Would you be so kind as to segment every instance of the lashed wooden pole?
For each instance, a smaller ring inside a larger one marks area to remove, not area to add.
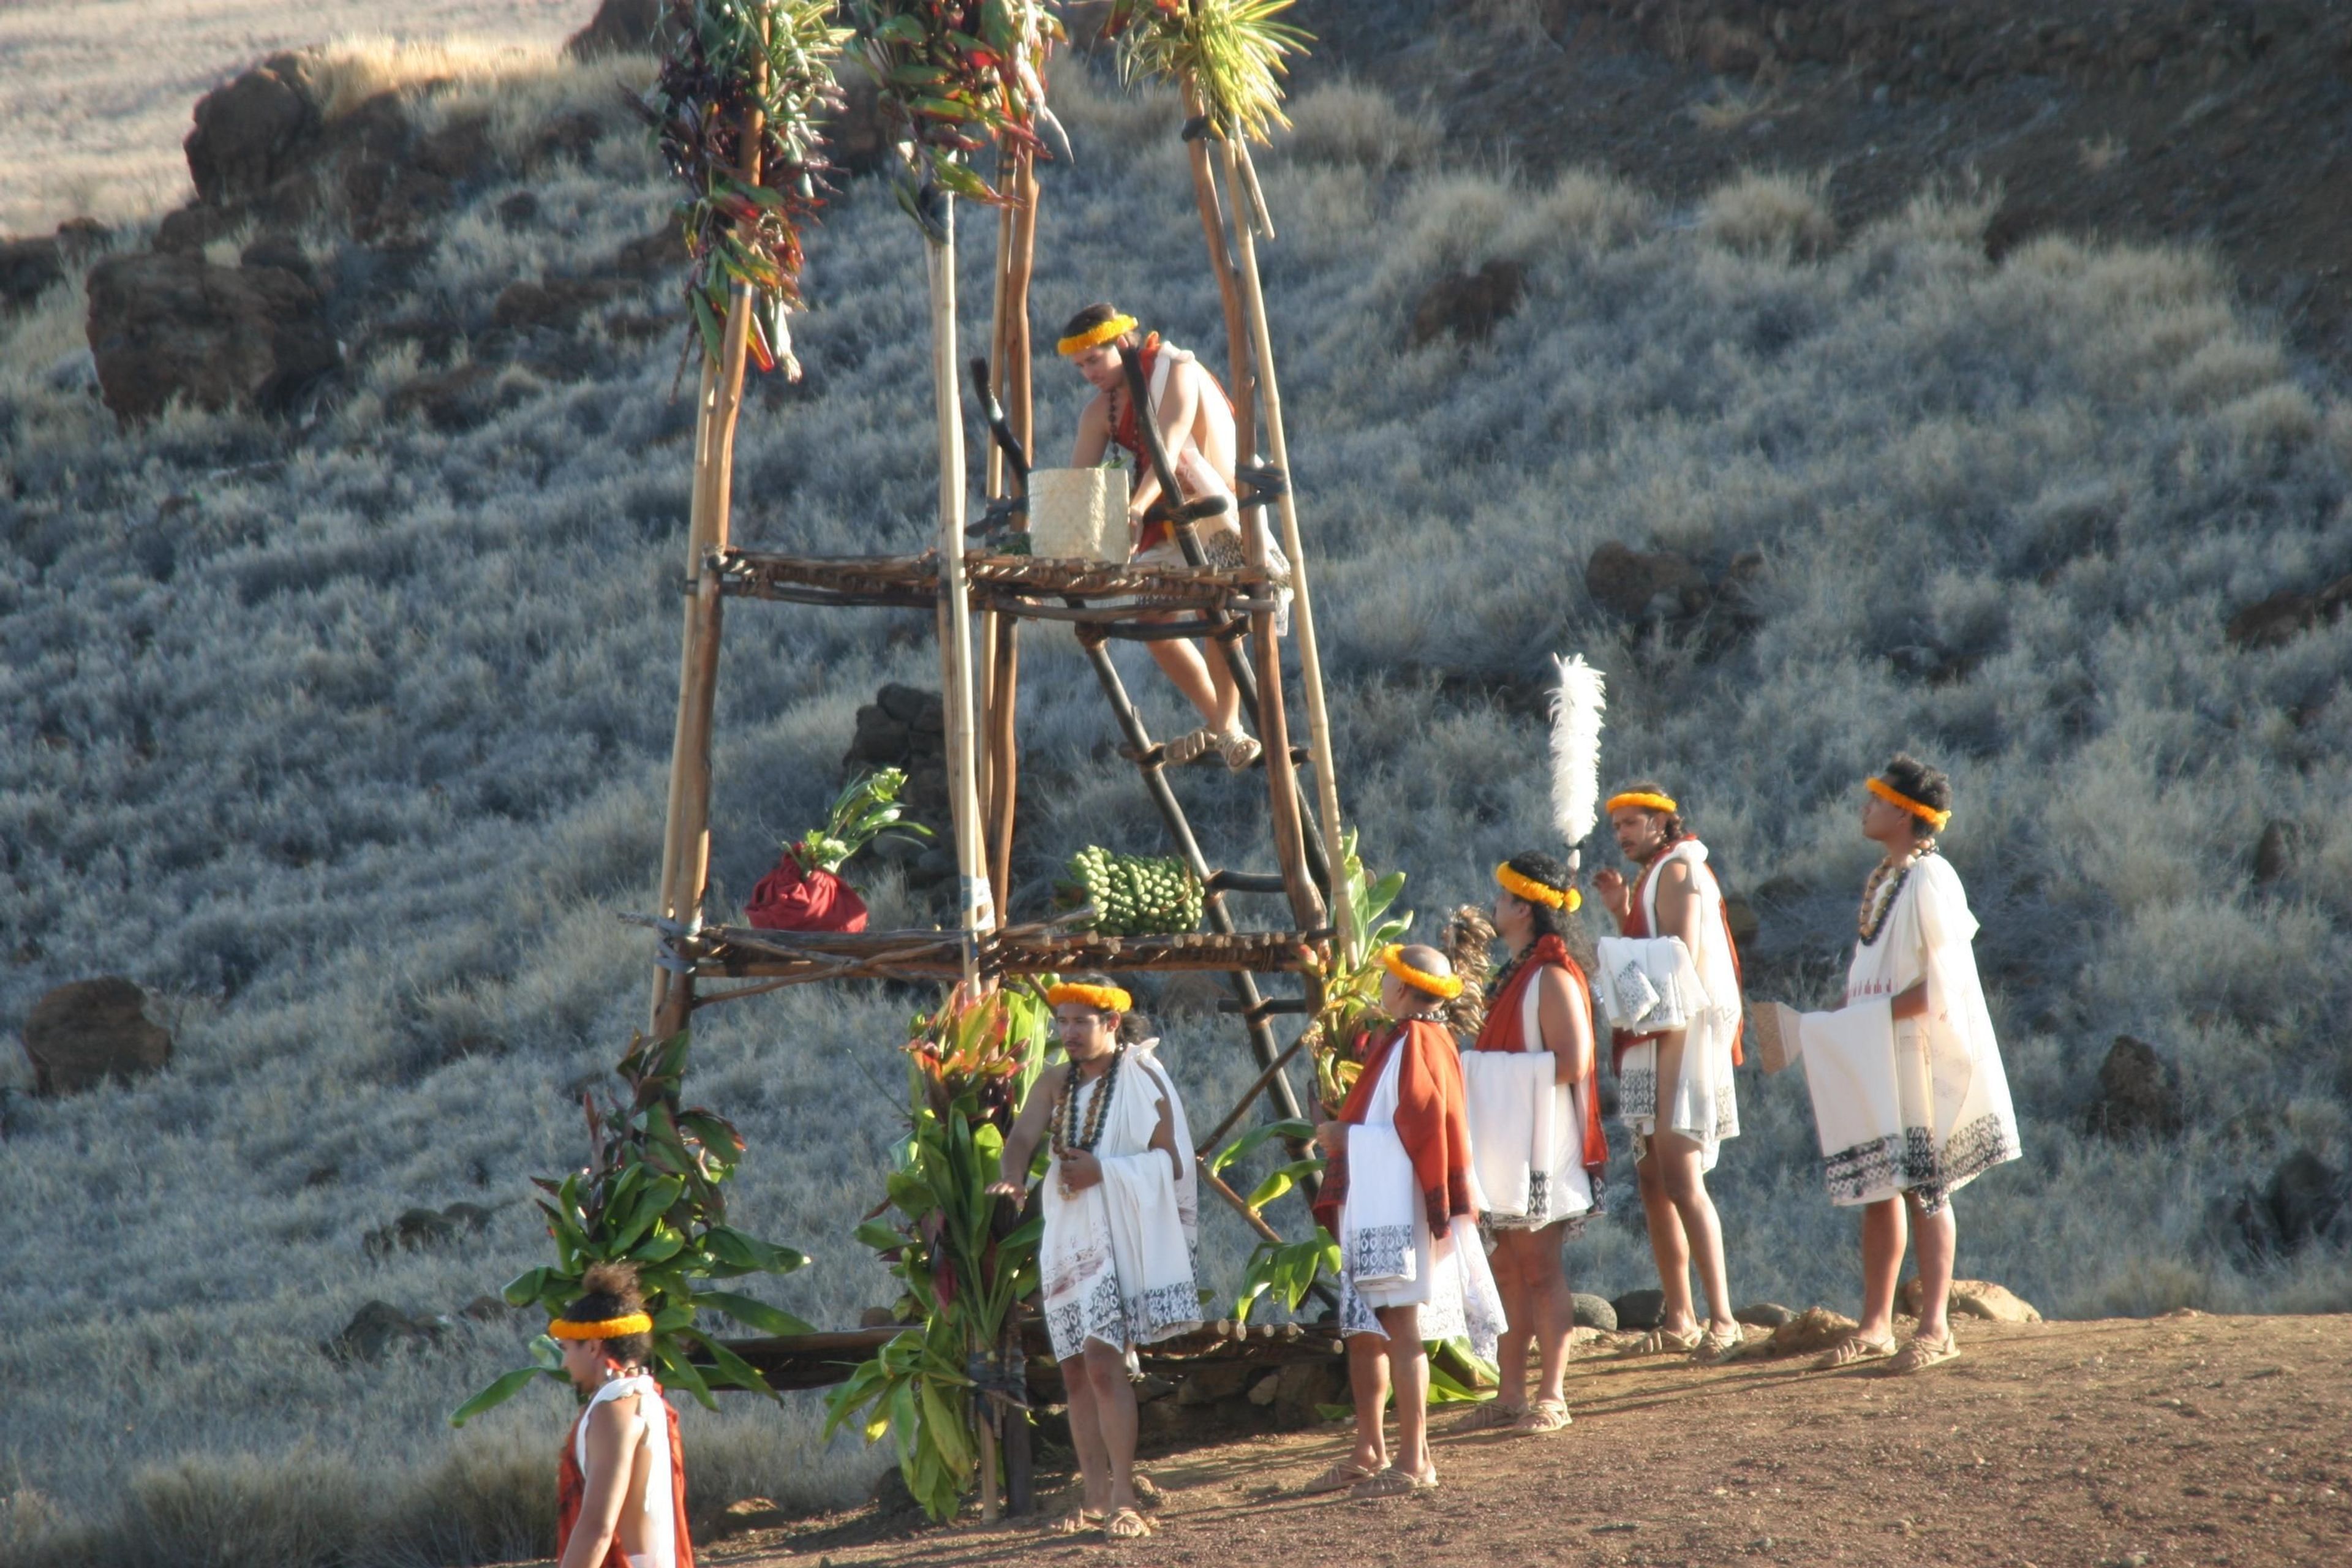
[[[1286,479],[1277,503],[1285,549],[1291,565],[1296,637],[1307,714],[1318,816],[1330,861],[1330,900],[1345,954],[1356,956],[1360,942],[1352,899],[1344,884],[1341,826],[1331,737],[1309,586],[1309,574],[1298,521],[1296,485],[1288,456],[1276,372],[1253,231],[1245,215],[1236,212],[1233,229],[1239,279],[1249,312],[1269,457]],[[1245,187],[1247,153],[1236,136],[1223,142],[1227,189],[1238,195]]]
[[[950,803],[957,860],[959,926],[975,937],[996,924],[982,845],[982,822],[978,795],[977,730],[972,681],[971,622],[965,560],[965,465],[957,362],[954,198],[943,190],[937,193],[939,233],[925,235],[930,300],[936,421],[939,449],[939,577],[945,637],[942,652]],[[976,941],[966,940],[964,966],[967,982],[978,980]]]
[[[711,780],[710,748],[722,602],[707,563],[729,542],[734,437],[740,408],[752,297],[750,286],[739,280],[731,288],[717,358],[705,353],[698,402],[695,481],[691,494],[687,581],[692,587],[684,610],[680,686],[667,811],[663,865],[656,914],[690,933],[699,926],[708,871]],[[650,1034],[660,1039],[685,1028],[693,1006],[693,977],[656,965],[650,1007]],[[738,167],[744,184],[758,185],[764,116],[755,108],[745,114]],[[766,86],[764,50],[755,100]]]
[[[1198,214],[1219,295],[1227,334],[1227,389],[1234,409],[1236,460],[1245,465],[1256,462],[1255,378],[1251,351],[1251,329],[1234,261],[1227,243],[1223,211],[1209,150],[1211,137],[1203,133],[1188,142],[1187,151]],[[1188,116],[1196,120],[1203,113],[1203,100],[1196,83],[1188,77],[1183,83],[1183,99]]]

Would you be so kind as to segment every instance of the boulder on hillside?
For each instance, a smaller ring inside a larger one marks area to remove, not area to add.
[[[311,81],[309,56],[281,52],[206,95],[194,106],[194,128],[183,142],[191,174],[201,202],[221,207],[258,195],[301,162],[322,124]]]
[[[1460,343],[1488,341],[1498,324],[1515,313],[1525,297],[1526,268],[1520,262],[1507,258],[1489,259],[1476,270],[1439,279],[1426,289],[1416,304],[1408,339],[1413,347],[1423,346],[1442,335],[1450,335]]]
[[[1641,620],[1654,616],[1673,617],[1695,613],[1704,607],[1708,586],[1705,574],[1691,562],[1672,551],[1641,552],[1612,540],[1598,546],[1589,559],[1584,578],[1588,592],[1596,603],[1622,619]]]
[[[1613,1305],[1606,1299],[1587,1292],[1574,1292],[1572,1298],[1573,1326],[1587,1328],[1607,1332],[1614,1332],[1620,1328],[1620,1323]]]
[[[877,89],[870,77],[855,70],[842,73],[843,105],[824,120],[824,153],[845,174],[866,174],[882,167],[892,156],[899,133],[881,113]]]
[[[35,1002],[22,1028],[23,1045],[34,1070],[37,1095],[69,1095],[110,1079],[126,1081],[158,1071],[169,1063],[173,1041],[168,1031],[145,1017],[146,993],[135,983],[121,976],[104,976],[59,985]]]
[[[2352,573],[2333,580],[2314,593],[2285,588],[2233,614],[2225,626],[2225,637],[2233,647],[2249,651],[2279,647],[2323,622],[2332,622],[2352,605]]]
[[[2044,1321],[2038,1310],[1998,1283],[1978,1280],[1954,1279],[1948,1300],[1948,1313],[1954,1316],[2011,1323],[2031,1323]],[[1897,1295],[1897,1311],[1916,1318],[1922,1290],[1916,1276],[1904,1281]]]
[[[2180,1093],[2175,1074],[2152,1046],[2127,1034],[2116,1037],[2098,1071],[2100,1094],[2088,1111],[2086,1130],[2116,1139],[2147,1134],[2164,1135],[2178,1131],[2182,1122]]]
[[[567,56],[584,59],[614,53],[644,53],[655,48],[654,37],[663,8],[662,0],[602,0],[591,22],[565,41],[564,51]]]
[[[66,274],[60,247],[53,237],[0,240],[0,312],[29,306],[50,288],[64,282]]]
[[[210,410],[241,406],[270,411],[283,408],[299,392],[341,363],[341,348],[322,312],[319,291],[290,271],[273,266],[215,267],[194,253],[115,256],[100,262],[89,274],[88,334],[104,401],[126,419],[156,415],[176,395]]]
[[[2239,1223],[2246,1243],[2256,1254],[2292,1254],[2331,1231],[2352,1194],[2352,1182],[2309,1149],[2297,1149],[2282,1160],[2261,1192],[2248,1194],[2239,1205]]]
[[[403,1346],[427,1347],[437,1342],[449,1326],[446,1321],[434,1315],[412,1315],[387,1302],[371,1300],[360,1308],[342,1331],[319,1347],[329,1358],[340,1362],[381,1362],[395,1349]]]

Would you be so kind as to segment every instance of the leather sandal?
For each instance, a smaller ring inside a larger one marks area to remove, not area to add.
[[[1143,1514],[1133,1507],[1122,1507],[1111,1512],[1102,1522],[1101,1529],[1105,1538],[1111,1540],[1140,1540],[1154,1534],[1154,1527]]]
[[[1104,1521],[1101,1514],[1080,1506],[1050,1521],[1045,1528],[1047,1533],[1062,1535],[1076,1535],[1099,1528]]]
[[[1703,1335],[1699,1343],[1691,1353],[1690,1359],[1694,1363],[1703,1365],[1719,1365],[1737,1358],[1743,1352],[1746,1344],[1744,1334],[1736,1330],[1727,1334],[1719,1334],[1710,1328]]]
[[[1480,1404],[1451,1429],[1454,1434],[1461,1435],[1514,1427],[1528,1415],[1528,1407],[1524,1405],[1506,1405],[1498,1400]]]
[[[1304,1485],[1301,1489],[1305,1495],[1325,1495],[1349,1489],[1372,1477],[1377,1472],[1351,1461],[1343,1459],[1336,1462]]]
[[[1204,754],[1218,741],[1215,732],[1202,726],[1166,742],[1162,749],[1164,761],[1168,765],[1180,766],[1190,764]]]
[[[1370,1500],[1402,1497],[1438,1489],[1439,1482],[1434,1476],[1425,1478],[1414,1476],[1392,1466],[1359,1483],[1350,1489],[1350,1496],[1356,1500]]]
[[[1261,755],[1263,748],[1257,740],[1235,729],[1214,737],[1214,743],[1229,773],[1247,769]]]
[[[1960,1352],[1954,1335],[1948,1328],[1938,1340],[1916,1334],[1895,1355],[1886,1370],[1890,1375],[1905,1375],[1958,1359]]]
[[[1514,1425],[1514,1431],[1523,1435],[1547,1435],[1566,1429],[1572,1424],[1572,1415],[1563,1399],[1538,1399]]]
[[[1677,1331],[1658,1328],[1648,1331],[1632,1347],[1621,1353],[1626,1358],[1651,1356],[1668,1353],[1687,1354],[1698,1349],[1703,1336],[1697,1329]]]

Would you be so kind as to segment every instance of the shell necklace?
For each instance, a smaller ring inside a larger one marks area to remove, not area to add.
[[[1863,894],[1857,918],[1857,929],[1861,946],[1872,946],[1883,931],[1907,879],[1918,861],[1937,852],[1932,840],[1922,844],[1903,862],[1884,861],[1871,873]],[[1885,889],[1881,899],[1882,885]]]
[[[1100,1077],[1087,1109],[1081,1132],[1076,1100],[1080,1076],[1075,1064],[1064,1085],[1057,1120],[1060,1129],[1056,1152],[1066,1155],[1074,1152],[1092,1152],[1099,1142],[1108,1108],[1113,1097],[1119,1071],[1128,1049],[1121,1046],[1113,1053],[1109,1066]]]

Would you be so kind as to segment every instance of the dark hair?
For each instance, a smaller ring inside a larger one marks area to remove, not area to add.
[[[1612,794],[1651,794],[1679,801],[1673,792],[1656,781],[1644,779],[1624,784]],[[1690,835],[1685,813],[1679,810],[1662,814],[1666,819],[1666,837],[1671,841]]]
[[[1949,775],[1906,753],[1898,752],[1885,764],[1881,775],[1885,782],[1904,795],[1935,810],[1948,812],[1951,809],[1953,795]],[[1914,816],[1911,824],[1915,838],[1932,837],[1936,830],[1927,822]]]
[[[1118,1019],[1118,1038],[1123,1043],[1136,1043],[1149,1037],[1150,1020],[1138,1009],[1131,1007]],[[1104,973],[1087,972],[1062,977],[1065,984],[1123,990],[1133,995],[1132,987],[1120,984]]]
[[[1061,338],[1074,337],[1092,331],[1123,314],[1118,308],[1108,302],[1097,302],[1084,307],[1066,322],[1059,334]]]
[[[1505,863],[1514,873],[1565,894],[1573,889],[1572,874],[1564,862],[1541,852],[1528,852],[1511,857]],[[1547,936],[1565,937],[1565,911],[1533,900],[1522,900],[1529,903],[1533,935],[1538,939]]]
[[[583,1292],[559,1314],[565,1321],[597,1322],[645,1310],[643,1293],[633,1264],[604,1262],[591,1265],[583,1275]],[[653,1352],[653,1336],[646,1332],[609,1338],[602,1342],[612,1357],[625,1363],[646,1363]]]

